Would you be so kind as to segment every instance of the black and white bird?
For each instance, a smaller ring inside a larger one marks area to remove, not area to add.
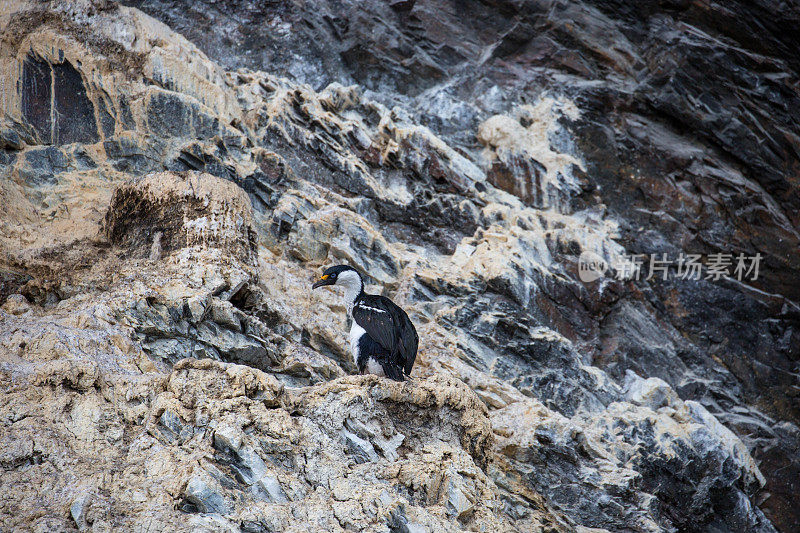
[[[410,374],[416,357],[418,345],[418,336],[415,328],[405,311],[384,296],[365,294],[362,276],[353,268],[346,265],[337,265],[327,269],[319,280],[312,285],[312,290],[322,286],[336,285],[344,288],[349,316],[353,319],[349,337],[351,350],[356,364],[361,374],[369,373],[385,376],[397,381],[404,381],[406,375]]]

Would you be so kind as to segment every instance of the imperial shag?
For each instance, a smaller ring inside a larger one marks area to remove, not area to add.
[[[416,356],[418,345],[418,336],[414,326],[406,313],[385,296],[365,294],[363,281],[359,273],[350,266],[338,265],[327,269],[319,280],[312,285],[312,289],[323,286],[334,285],[344,287],[348,309],[348,313],[352,320],[350,335],[350,347],[356,364],[361,374],[370,373],[385,376],[397,381],[403,381],[411,372]]]

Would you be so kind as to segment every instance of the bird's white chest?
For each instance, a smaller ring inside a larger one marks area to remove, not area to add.
[[[355,320],[353,320],[349,335],[350,346],[353,357],[354,363],[358,364],[359,350],[359,339],[367,332],[360,326],[359,326]]]

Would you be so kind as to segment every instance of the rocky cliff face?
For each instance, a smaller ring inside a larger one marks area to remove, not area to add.
[[[800,300],[799,7],[772,1],[726,3],[566,1],[171,2],[11,1],[0,7],[0,91],[3,109],[0,142],[0,518],[3,530],[380,531],[798,531]],[[409,312],[422,338],[412,380],[402,384],[356,373],[346,349],[345,311],[338,296],[308,291],[322,266],[349,262]],[[607,277],[587,284],[578,278],[578,257],[585,252],[617,265],[631,254],[762,254],[759,280]]]

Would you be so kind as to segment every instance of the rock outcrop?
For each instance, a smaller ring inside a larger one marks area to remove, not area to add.
[[[796,364],[800,355],[798,141],[798,9],[775,3],[643,3],[634,7],[586,1],[382,2],[196,3],[14,0],[0,6],[0,64],[3,114],[0,135],[0,522],[3,530],[380,531],[795,531],[800,525],[793,486],[800,475],[800,418]],[[346,349],[345,312],[338,298],[309,292],[310,282],[325,264],[349,262],[408,311],[420,332],[420,353],[410,382],[357,375]],[[612,278],[582,282],[577,259],[587,253],[609,265],[624,265],[631,254],[760,253],[765,258],[758,281]]]

